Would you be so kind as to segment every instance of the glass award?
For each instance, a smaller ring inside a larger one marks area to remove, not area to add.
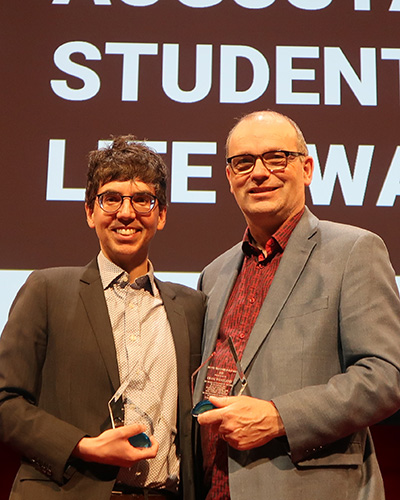
[[[151,441],[149,437],[154,434],[154,426],[153,422],[158,422],[161,418],[161,402],[146,371],[140,368],[138,368],[136,363],[108,403],[108,407],[112,428],[115,428],[120,425],[126,425],[135,423],[144,425],[147,431],[131,436],[128,440],[132,446],[146,448],[151,447]],[[116,416],[123,412],[123,418]],[[136,404],[139,399],[140,404]]]
[[[205,380],[203,395],[203,399],[196,404],[192,409],[191,414],[195,417],[205,412],[216,408],[209,399],[210,396],[227,396],[231,394],[233,382],[227,382],[227,371],[231,375],[237,373],[241,383],[241,387],[237,395],[242,395],[247,385],[247,381],[239,358],[231,336],[228,336],[227,340],[223,343],[228,345],[229,351],[233,358],[236,370],[232,370],[225,368],[221,368],[217,366],[208,366],[207,374]],[[191,379],[192,389],[192,396],[194,389],[194,381],[197,374],[204,366],[208,364],[215,354],[215,350],[199,367],[192,375]],[[235,377],[229,376],[229,380],[233,380]]]

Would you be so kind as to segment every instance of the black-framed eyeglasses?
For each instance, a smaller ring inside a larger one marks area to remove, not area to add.
[[[296,158],[301,156],[305,156],[305,154],[300,152],[295,152],[283,150],[277,150],[275,151],[269,151],[259,155],[245,154],[237,155],[227,158],[226,160],[235,174],[246,174],[251,172],[254,168],[257,159],[260,158],[263,164],[271,173],[283,171],[287,166],[290,157]]]
[[[107,192],[96,195],[100,208],[105,212],[110,214],[118,212],[122,205],[125,198],[128,198],[134,211],[138,214],[148,214],[154,209],[157,203],[158,199],[156,196],[146,192],[139,192],[132,195],[122,195],[117,192]]]

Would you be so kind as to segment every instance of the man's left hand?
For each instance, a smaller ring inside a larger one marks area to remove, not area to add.
[[[229,396],[227,397],[209,397],[210,401],[218,408],[206,412],[198,416],[198,421],[200,425],[211,425],[215,426],[220,436],[231,446],[239,450],[247,450],[264,445],[272,439],[281,436],[285,434],[284,426],[278,411],[272,402],[258,399],[246,396]]]

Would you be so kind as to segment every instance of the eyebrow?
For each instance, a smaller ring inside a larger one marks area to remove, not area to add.
[[[98,195],[109,194],[118,194],[122,196],[130,196],[147,194],[153,196],[155,196],[155,194],[154,194],[149,191],[142,191],[136,192],[131,195],[123,195],[120,191],[114,190],[107,190],[101,193],[98,193]]]

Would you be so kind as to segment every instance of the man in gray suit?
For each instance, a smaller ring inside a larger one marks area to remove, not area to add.
[[[22,463],[12,488],[11,499],[44,500],[59,499],[84,500],[184,498],[193,500],[195,496],[191,434],[191,402],[190,375],[198,365],[205,304],[204,294],[180,285],[161,282],[154,277],[153,267],[148,258],[149,246],[156,232],[165,226],[167,169],[158,155],[131,136],[116,137],[109,147],[90,153],[85,207],[89,226],[96,230],[101,250],[97,258],[85,267],[56,268],[33,272],[18,294],[0,340],[0,439],[16,448],[22,456]],[[139,415],[149,428],[138,422]]]
[[[313,164],[300,128],[286,116],[270,111],[248,114],[236,124],[228,137],[226,174],[233,194],[247,222],[244,240],[213,261],[201,274],[199,286],[208,296],[203,352],[204,366],[198,375],[195,399],[208,398],[216,408],[199,415],[208,499],[345,500],[380,500],[384,498],[383,484],[368,427],[394,413],[400,406],[400,306],[394,273],[384,244],[378,236],[359,228],[318,220],[305,206],[305,189],[312,181]],[[240,377],[228,341],[231,336],[244,372]]]

